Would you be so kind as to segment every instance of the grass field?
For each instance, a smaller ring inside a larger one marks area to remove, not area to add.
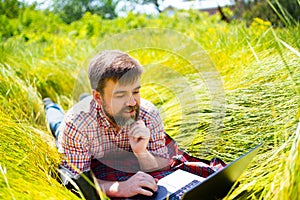
[[[47,95],[67,109],[76,101],[79,93],[88,90],[85,69],[88,59],[99,50],[105,48],[119,48],[127,51],[145,66],[145,74],[142,80],[142,96],[156,104],[160,110],[165,124],[166,131],[177,140],[181,148],[196,156],[207,159],[217,156],[228,162],[233,160],[257,144],[264,143],[260,152],[240,178],[240,186],[225,199],[298,199],[300,195],[299,179],[300,175],[300,132],[299,123],[300,65],[300,27],[273,28],[270,23],[255,18],[251,25],[247,26],[242,22],[235,22],[228,24],[219,21],[218,17],[195,13],[178,13],[173,17],[162,16],[158,18],[130,15],[126,18],[120,18],[113,20],[103,20],[99,17],[87,14],[80,21],[67,25],[58,20],[54,15],[47,16],[35,11],[27,11],[20,19],[7,21],[13,27],[19,27],[14,35],[0,43],[0,125],[0,199],[76,199],[77,197],[58,184],[55,179],[57,166],[60,159],[46,124],[42,100]],[[168,32],[167,37],[160,34],[140,34],[136,29],[155,27],[161,32]],[[152,48],[145,48],[149,43]]]

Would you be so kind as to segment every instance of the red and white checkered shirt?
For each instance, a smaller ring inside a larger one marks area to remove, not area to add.
[[[59,152],[63,154],[62,166],[68,169],[74,175],[87,171],[91,169],[91,159],[100,159],[108,152],[114,152],[119,149],[120,151],[132,152],[129,141],[128,134],[130,128],[122,128],[118,133],[114,128],[107,120],[102,108],[90,97],[88,97],[78,103],[66,113],[64,120],[61,124],[59,129],[58,146]],[[156,107],[148,101],[141,99],[139,120],[143,120],[146,126],[150,131],[150,139],[147,148],[153,155],[169,159],[167,147],[165,145],[164,130],[162,120]]]

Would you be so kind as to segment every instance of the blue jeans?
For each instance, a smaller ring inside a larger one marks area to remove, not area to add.
[[[69,183],[68,179],[66,179],[66,176],[74,181],[78,186],[82,192],[85,198],[85,199],[96,200],[100,200],[100,199],[95,189],[90,184],[86,179],[87,178],[92,182],[94,181],[93,180],[92,176],[88,170],[88,172],[84,172],[85,176],[84,177],[80,176],[76,178],[72,177],[68,177],[65,173],[61,175],[61,171],[59,169],[60,178],[61,176],[60,181],[62,181],[63,186],[64,185],[73,192],[76,190],[73,185]],[[46,116],[48,122],[52,133],[55,138],[56,142],[56,147],[57,145],[57,140],[59,132],[58,129],[60,125],[64,118],[64,111],[59,105],[54,103],[51,103],[45,106]],[[79,193],[74,193],[77,194]]]
[[[58,135],[59,133],[58,128],[63,120],[64,118],[64,111],[59,105],[54,103],[49,103],[51,104],[46,105],[45,109],[46,113],[46,118],[50,127],[50,129],[52,133],[56,140],[57,142]]]

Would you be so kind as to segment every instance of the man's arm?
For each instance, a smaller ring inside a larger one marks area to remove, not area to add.
[[[137,158],[140,165],[141,170],[147,172],[151,172],[159,170],[166,170],[170,168],[169,162],[168,159],[156,156],[156,157],[151,154],[147,149],[145,153],[135,153],[135,155]]]
[[[101,195],[97,191],[98,186],[102,192],[106,195],[110,197],[121,197],[125,198],[135,196],[133,195],[141,194],[147,196],[152,196],[153,192],[157,191],[158,187],[156,183],[158,181],[148,174],[140,171],[125,181],[106,181],[98,179],[94,179],[92,173],[88,171],[75,176],[71,175],[66,169],[62,168],[59,172],[63,180],[68,180],[63,183],[68,189],[79,189],[82,193],[86,200],[98,200]],[[93,181],[97,181],[97,187],[93,186]],[[77,185],[75,187],[74,183]]]
[[[140,167],[142,171],[148,172],[166,169],[169,169],[169,160],[165,158],[157,156],[152,155],[147,149],[150,137],[150,130],[147,128],[142,120],[140,120],[135,123],[130,131],[129,135],[129,139],[131,147],[133,151],[139,162]]]
[[[131,197],[135,195],[140,194],[148,196],[152,196],[154,194],[150,191],[145,189],[146,188],[150,189],[155,192],[158,188],[156,182],[156,180],[151,176],[150,175],[143,172],[137,172],[137,173],[127,180],[125,181],[110,181],[98,180],[99,185],[102,191],[104,191],[107,196],[114,197]]]

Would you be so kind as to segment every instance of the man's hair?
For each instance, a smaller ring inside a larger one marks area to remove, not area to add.
[[[91,88],[103,94],[103,90],[107,81],[112,79],[115,83],[118,81],[120,85],[125,85],[134,83],[142,75],[143,69],[139,62],[131,57],[127,54],[123,52],[116,50],[104,50],[99,53],[90,61],[88,69],[88,74],[91,86]]]

